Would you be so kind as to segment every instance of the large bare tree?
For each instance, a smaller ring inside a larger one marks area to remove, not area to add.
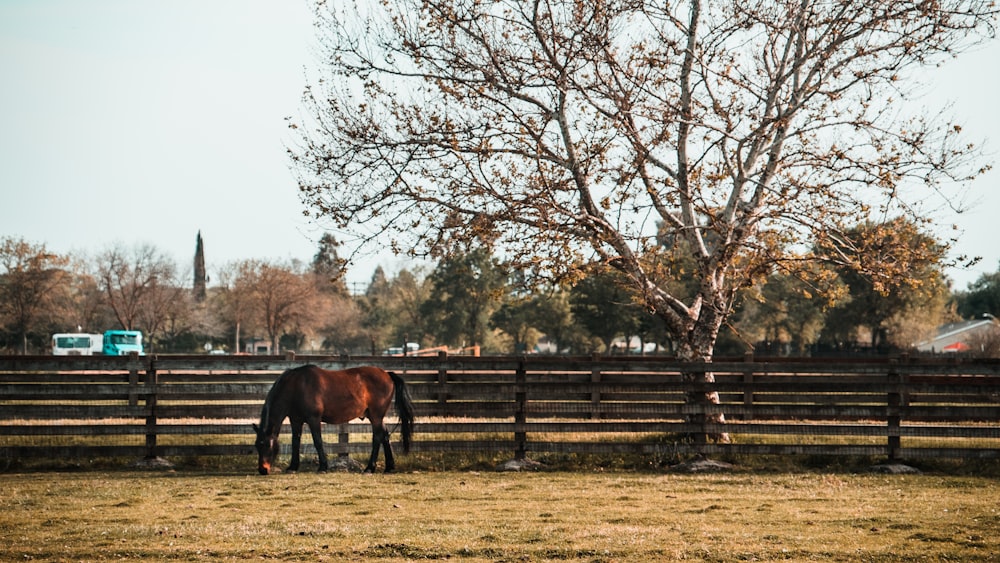
[[[644,2],[640,0],[559,1],[401,0],[391,2],[319,3],[321,38],[330,74],[306,91],[307,119],[291,123],[302,135],[289,152],[299,175],[301,194],[310,211],[362,239],[415,255],[439,255],[472,238],[488,241],[513,265],[539,273],[571,274],[587,263],[601,261],[621,271],[646,307],[665,320],[683,358],[707,360],[739,289],[777,269],[792,271],[816,248],[847,248],[842,244],[817,245],[857,224],[908,213],[923,220],[935,212],[933,197],[980,173],[979,151],[960,138],[960,127],[936,117],[908,116],[901,108],[915,73],[992,35],[997,10],[990,0],[867,2],[825,0],[710,2]],[[661,255],[675,250],[693,254],[693,270],[676,273],[697,281],[693,296],[671,293]],[[885,278],[908,275],[885,261],[860,260],[849,254],[826,257],[858,266]],[[655,244],[658,224],[678,244],[666,249]]]
[[[234,337],[232,352],[239,353],[241,349],[240,344],[242,331],[246,330],[253,332],[255,325],[258,321],[255,314],[254,306],[253,289],[252,285],[255,279],[254,271],[257,263],[247,260],[229,263],[220,269],[218,277],[218,291],[213,294],[212,307],[216,316],[223,322],[233,327]]]
[[[164,292],[172,291],[178,285],[175,280],[176,267],[172,259],[152,245],[142,243],[127,247],[119,243],[108,248],[94,259],[95,276],[106,303],[112,310],[121,328],[127,330],[144,329],[148,332],[157,329],[151,326],[139,326],[153,319],[163,320],[162,304]]]
[[[647,2],[642,0],[399,0],[391,2],[318,3],[322,44],[330,74],[305,92],[308,119],[290,124],[302,134],[289,153],[298,171],[302,198],[312,212],[365,241],[417,256],[442,255],[470,240],[486,241],[513,267],[538,274],[575,275],[589,263],[602,262],[620,271],[642,304],[663,319],[683,359],[710,361],[719,332],[740,290],[774,271],[796,272],[798,265],[817,258],[809,248],[848,249],[824,258],[858,267],[885,280],[908,275],[888,253],[885,260],[858,259],[840,235],[854,225],[904,213],[923,220],[935,208],[928,198],[978,174],[978,151],[959,138],[960,128],[942,119],[907,116],[900,105],[916,72],[993,35],[997,9],[990,0],[862,2],[844,0]],[[696,290],[681,295],[671,290],[678,276],[689,278]]]
[[[220,311],[235,324],[237,350],[242,326],[248,323],[260,327],[266,332],[274,354],[279,353],[280,338],[292,330],[311,332],[319,322],[320,307],[319,291],[311,275],[303,271],[302,264],[263,260],[243,260],[230,266],[222,275],[223,288],[220,294]]]
[[[488,241],[514,268],[570,276],[589,263],[602,262],[621,271],[641,303],[663,319],[682,359],[707,360],[740,289],[776,270],[793,271],[812,258],[809,248],[848,249],[824,258],[858,267],[887,284],[908,274],[889,252],[881,260],[859,259],[841,236],[849,226],[905,212],[924,219],[930,210],[926,198],[977,174],[977,151],[959,139],[960,127],[938,119],[905,116],[900,105],[913,73],[993,35],[996,10],[991,0],[864,2],[843,0],[646,2],[642,0],[400,0],[391,2],[317,3],[330,76],[306,91],[309,120],[291,125],[302,132],[301,142],[290,149],[304,201],[313,212],[367,241],[419,256],[444,254],[470,240]],[[681,275],[694,281],[694,293],[676,294],[670,280]],[[657,228],[674,246],[657,247]],[[693,262],[690,271],[670,266]],[[841,244],[817,244],[833,237]]]

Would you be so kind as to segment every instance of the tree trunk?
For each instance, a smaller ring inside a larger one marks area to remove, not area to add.
[[[686,404],[707,406],[720,404],[720,398],[718,392],[710,389],[715,382],[714,374],[708,370],[706,365],[706,369],[698,369],[682,373],[682,377],[684,381],[692,384],[692,388],[686,391]],[[718,328],[705,332],[695,329],[689,335],[687,341],[681,345],[678,356],[681,360],[705,364],[711,364]],[[711,424],[726,424],[725,414],[718,412],[703,412],[690,415],[688,422],[696,425]],[[706,443],[709,439],[718,443],[730,443],[730,435],[726,432],[710,433],[696,432],[692,437],[696,443]]]
[[[720,405],[720,398],[718,392],[713,390],[703,390],[715,383],[715,376],[711,371],[693,370],[682,374],[684,381],[692,384],[692,389],[686,392],[686,402],[690,405]],[[695,425],[712,424],[726,424],[725,414],[720,412],[703,413],[689,415],[688,422]],[[728,432],[719,432],[713,433],[698,432],[691,435],[696,443],[706,443],[709,439],[718,443],[730,443],[731,439]],[[710,363],[711,359],[706,359],[705,363]]]

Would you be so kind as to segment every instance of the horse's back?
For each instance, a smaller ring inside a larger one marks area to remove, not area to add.
[[[387,371],[375,366],[363,366],[353,367],[342,370],[331,370],[312,364],[306,364],[287,370],[282,377],[290,378],[301,378],[305,380],[326,380],[342,384],[346,384],[351,379],[362,381],[372,380],[377,381],[381,380],[392,381]]]
[[[300,395],[307,407],[318,412],[323,420],[329,423],[342,423],[359,417],[384,415],[390,403],[394,390],[394,385],[388,372],[375,366],[363,366],[350,368],[343,370],[328,370],[311,364],[302,366],[286,372],[286,376],[293,378]]]
[[[369,387],[384,387],[387,383],[391,388],[392,380],[388,372],[376,366],[362,366],[349,368],[342,370],[329,370],[311,364],[296,368],[302,370],[307,377],[313,378],[324,383],[344,387],[362,386]]]

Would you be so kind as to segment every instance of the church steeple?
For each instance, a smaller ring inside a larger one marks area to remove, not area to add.
[[[202,302],[206,297],[206,285],[207,279],[205,265],[203,240],[199,229],[197,236],[194,263],[194,272],[193,295],[196,302]]]

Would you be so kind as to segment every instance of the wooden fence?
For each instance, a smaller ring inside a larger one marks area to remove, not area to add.
[[[0,357],[0,461],[23,458],[176,457],[253,454],[251,423],[257,420],[267,390],[282,370],[309,362],[335,369],[374,363],[404,376],[416,406],[415,452],[492,451],[522,457],[537,453],[636,453],[666,458],[682,454],[796,454],[873,456],[904,460],[930,457],[1000,458],[1000,362],[791,360],[787,361],[717,361],[711,364],[683,363],[661,358],[459,357],[443,355],[435,358],[162,356],[156,357]],[[369,424],[357,421],[324,429],[329,452],[336,454],[367,453],[370,445]],[[710,390],[720,393],[719,405],[690,404],[684,397]],[[684,375],[709,370],[715,375],[715,384],[693,383]],[[703,437],[727,432],[730,443],[718,443]],[[713,413],[723,413],[726,424],[711,423]],[[288,427],[283,431],[284,453],[290,451]]]

